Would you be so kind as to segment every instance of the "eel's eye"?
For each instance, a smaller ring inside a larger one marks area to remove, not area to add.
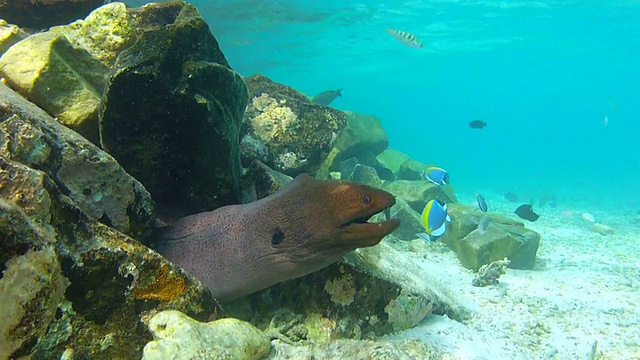
[[[365,204],[369,204],[371,201],[371,197],[368,195],[364,195],[362,199],[363,203]]]

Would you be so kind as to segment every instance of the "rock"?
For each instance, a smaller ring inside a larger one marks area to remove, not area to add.
[[[17,26],[8,24],[5,20],[0,19],[0,56],[10,47],[14,44],[25,38],[28,35]]]
[[[144,16],[138,18],[139,9],[128,9],[123,2],[115,2],[100,7],[92,12],[84,19],[76,21],[68,25],[53,27],[49,31],[63,34],[74,46],[84,49],[96,59],[100,61],[109,68],[114,64],[117,56],[121,51],[133,45],[144,29],[140,22],[146,20]]]
[[[397,173],[397,178],[405,180],[423,180],[423,177],[421,175],[421,171],[426,169],[432,165],[423,164],[413,159],[408,159],[400,165],[400,167]]]
[[[293,346],[277,342],[274,345],[272,350],[264,360],[286,360],[307,359],[322,360],[345,359],[365,360],[365,359],[388,360],[411,360],[415,359],[428,360],[437,360],[444,359],[442,355],[430,348],[421,341],[417,339],[413,339],[400,341],[386,341],[380,340],[376,341],[366,340],[348,340],[337,340],[326,343],[313,343]]]
[[[534,231],[526,229],[523,223],[489,213],[490,222],[486,233],[482,234],[476,231],[482,212],[462,205],[452,204],[448,207],[451,212],[452,221],[448,226],[447,231],[440,240],[455,251],[462,265],[477,272],[483,266],[507,257],[510,262],[508,267],[518,269],[533,269],[541,236]]]
[[[359,154],[357,158],[360,164],[366,165],[371,167],[375,170],[377,174],[382,180],[391,181],[395,180],[395,176],[391,170],[387,168],[377,160],[377,159],[372,153],[364,151]]]
[[[22,255],[16,256],[3,263],[5,268],[0,281],[0,302],[2,306],[0,313],[3,320],[0,324],[0,358],[5,359],[18,357],[18,350],[31,345],[27,344],[43,336],[46,332],[49,324],[53,321],[59,304],[62,300],[64,292],[69,282],[62,274],[59,261],[52,246],[45,246],[40,249],[29,249]],[[7,203],[0,201],[0,216],[7,216],[11,211]],[[31,237],[38,237],[37,228],[32,228],[21,235]],[[12,209],[14,215],[20,216],[19,209]],[[19,219],[24,224],[28,219]],[[1,226],[8,223],[0,221]]]
[[[261,75],[254,75],[245,79],[249,92],[249,102],[244,116],[243,137],[249,136],[252,140],[246,142],[258,141],[268,148],[268,155],[260,160],[273,169],[291,176],[295,176],[303,172],[312,173],[319,169],[323,161],[331,151],[336,140],[346,125],[346,115],[339,111],[324,106],[313,104],[302,94],[287,86],[276,83]],[[254,159],[256,146],[252,144],[251,149],[242,149],[242,162],[246,166]]]
[[[93,58],[86,50],[73,46],[64,35],[50,32],[32,35],[10,47],[0,58],[0,73],[10,85],[28,99],[55,117],[63,124],[75,130],[94,143],[98,144],[98,109],[108,70],[101,62]]]
[[[251,360],[259,360],[269,353],[270,347],[270,339],[258,329],[246,322],[230,318],[222,319],[207,323],[202,323],[195,320],[178,311],[168,310],[154,315],[149,322],[149,330],[154,334],[154,340],[145,345],[142,360],[156,360],[173,359],[177,360],[218,359]]]
[[[239,155],[239,132],[247,99],[247,90],[241,76],[231,69],[206,23],[192,5],[177,2],[148,4],[135,13],[137,21],[145,29],[135,44],[120,53],[108,82],[100,110],[100,132],[102,145],[124,168],[147,188],[156,202],[158,211],[162,216],[177,217],[213,209],[240,201],[240,185],[241,167]]]
[[[429,287],[438,283],[436,274],[429,274],[405,254],[393,249],[386,239],[376,246],[357,250],[347,254],[340,262],[301,278],[287,281],[234,302],[224,304],[227,315],[248,320],[260,328],[275,326],[286,336],[296,341],[305,340],[320,342],[343,338],[358,339],[371,338],[413,327],[432,313],[445,314],[454,319],[463,320],[469,316],[468,309],[445,291]]]
[[[2,291],[3,304],[0,310],[4,325],[0,325],[0,329],[5,330],[21,319],[28,321],[29,327],[21,321],[20,332],[11,331],[8,343],[0,342],[0,349],[6,344],[13,358],[57,359],[72,353],[75,358],[109,358],[118,359],[141,358],[143,345],[152,338],[140,325],[141,320],[147,313],[169,309],[177,309],[200,319],[207,319],[216,309],[210,293],[200,282],[140,243],[113,229],[86,217],[66,194],[69,190],[43,172],[6,159],[0,156],[0,260],[8,269],[1,275],[2,286],[11,286],[11,292]],[[23,302],[15,303],[20,295]]]
[[[0,0],[0,8],[3,18],[9,22],[16,24],[22,27],[36,29],[45,29],[55,25],[65,24],[85,16],[94,9],[111,0]]]
[[[76,133],[59,124],[42,110],[27,101],[4,85],[0,84],[0,155],[30,167],[40,169],[58,184],[78,208],[90,219],[101,222],[137,239],[143,239],[150,234],[152,225],[155,218],[152,199],[145,188],[135,179],[125,172],[116,160]],[[29,213],[30,216],[42,217],[41,223],[46,223],[53,214],[44,212],[36,214]],[[15,191],[29,194],[34,191],[19,182]]]
[[[347,159],[340,162],[340,165],[339,170],[341,174],[341,176],[345,179],[351,179],[355,168],[359,163],[358,159],[354,157],[352,157]]]
[[[456,202],[455,194],[451,185],[438,186],[427,180],[395,180],[397,181],[385,183],[383,189],[403,199],[416,211],[421,214],[428,201],[436,198],[440,203],[445,204]]]
[[[595,232],[605,236],[612,235],[615,233],[614,229],[610,226],[599,223],[594,222],[592,226],[592,230]]]
[[[409,156],[395,149],[388,148],[378,155],[377,156],[378,161],[387,168],[391,170],[395,174],[397,175],[400,168],[402,164],[411,158]]]
[[[421,221],[421,214],[412,209],[406,201],[401,198],[396,198],[396,204],[393,205],[390,210],[391,217],[400,219],[400,226],[393,233],[394,237],[404,241],[412,240],[417,238],[416,234],[426,231]],[[378,214],[374,221],[379,221],[384,218],[384,214]]]
[[[258,160],[254,160],[246,171],[242,178],[243,203],[253,202],[263,198],[280,190],[293,180],[293,178],[287,175],[278,172],[270,168]]]
[[[386,134],[381,124],[380,119],[372,115],[359,114],[351,111],[344,112],[347,116],[347,125],[336,141],[335,146],[341,150],[342,159],[346,159],[352,157],[357,157],[361,154],[365,153],[369,153],[375,156],[384,151],[388,146],[388,142]]]
[[[381,188],[383,184],[383,181],[379,179],[378,175],[375,169],[371,167],[365,165],[357,164],[354,168],[349,180],[359,183],[368,185],[374,187]]]

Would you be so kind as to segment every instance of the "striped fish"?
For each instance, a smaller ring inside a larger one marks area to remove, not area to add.
[[[401,42],[413,48],[422,48],[423,46],[422,42],[414,35],[410,33],[401,30],[397,30],[389,28],[385,30],[392,36]]]

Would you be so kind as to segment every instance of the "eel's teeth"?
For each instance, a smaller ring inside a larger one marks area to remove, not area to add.
[[[391,219],[390,207],[388,207],[384,209],[385,220],[387,220],[387,221]]]

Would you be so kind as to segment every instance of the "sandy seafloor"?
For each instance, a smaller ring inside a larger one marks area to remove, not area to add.
[[[389,337],[394,338],[418,338],[437,349],[460,359],[640,359],[640,222],[633,213],[590,212],[598,222],[612,227],[616,231],[614,235],[604,236],[592,231],[592,224],[582,218],[583,208],[559,207],[538,210],[542,217],[534,223],[526,222],[526,227],[541,233],[542,239],[535,268],[531,270],[508,270],[497,286],[481,287],[470,286],[474,274],[460,265],[455,254],[441,244],[425,245],[428,249],[414,253],[424,268],[441,279],[476,315],[465,325],[442,316],[433,315],[417,327]],[[512,213],[517,204],[492,201],[489,208],[494,212],[516,218]],[[461,198],[463,204],[474,205],[475,198]]]

